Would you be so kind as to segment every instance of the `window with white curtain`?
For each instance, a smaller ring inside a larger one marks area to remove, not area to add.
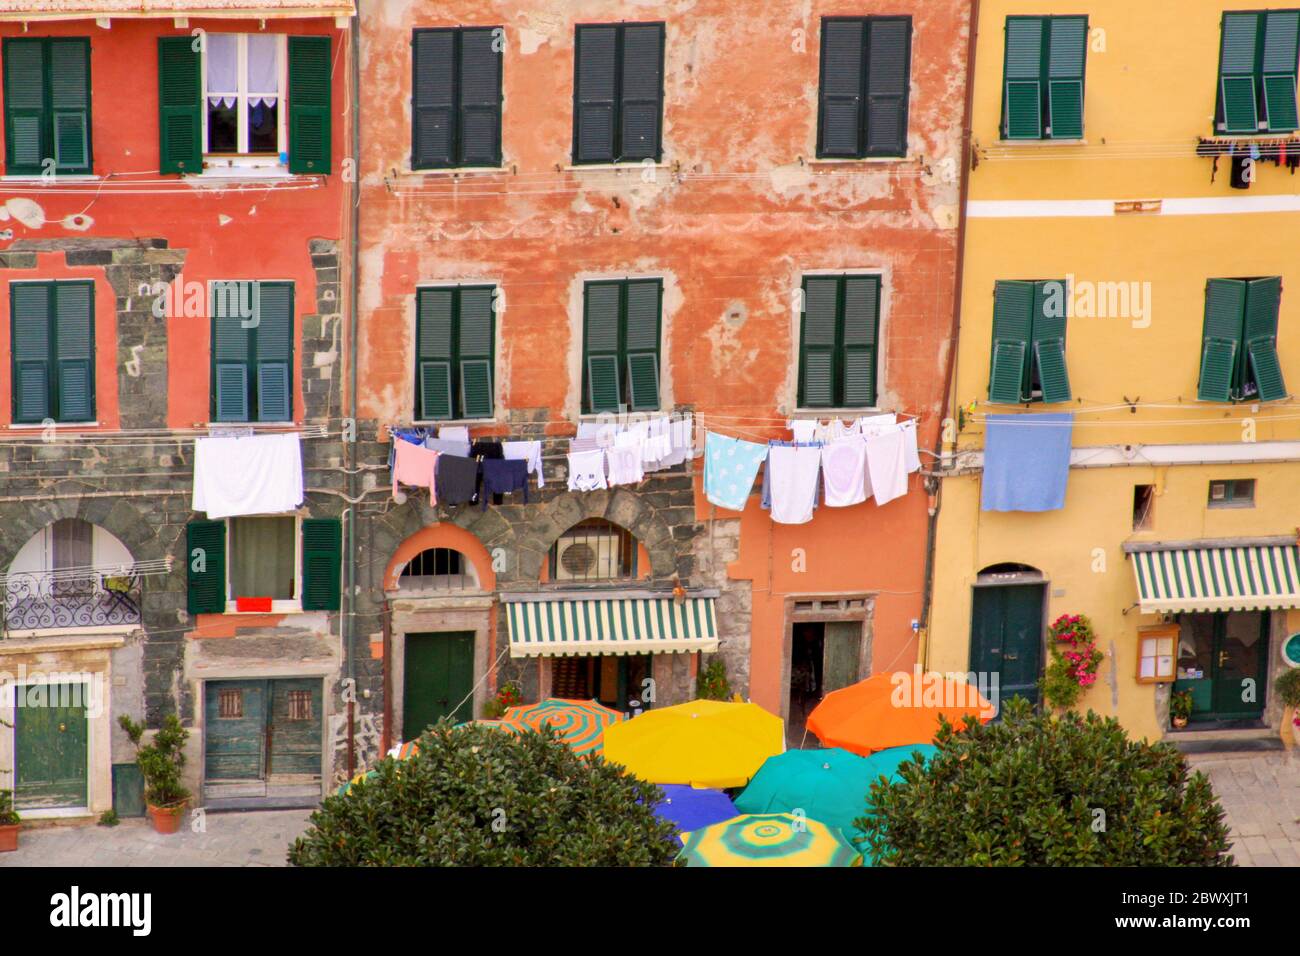
[[[272,156],[277,159],[285,150],[283,96],[286,37],[273,34],[207,34],[204,45],[204,101],[205,153],[211,156]]]

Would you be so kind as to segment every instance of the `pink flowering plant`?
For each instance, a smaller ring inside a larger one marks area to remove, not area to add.
[[[1048,703],[1055,709],[1068,709],[1076,703],[1084,690],[1096,683],[1099,667],[1105,655],[1096,647],[1096,638],[1090,621],[1085,615],[1065,615],[1059,617],[1050,625],[1049,633],[1054,642],[1050,649],[1051,659],[1042,682],[1042,691]]]

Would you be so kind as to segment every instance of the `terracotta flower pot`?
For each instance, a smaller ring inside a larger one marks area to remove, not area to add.
[[[1188,724],[1189,718],[1182,716],[1174,716],[1171,720],[1174,728],[1179,729],[1185,728]]]
[[[18,848],[18,842],[20,825],[16,824],[9,825],[0,825],[0,852],[16,851]]]
[[[183,803],[167,807],[156,807],[152,805],[147,805],[147,811],[154,829],[160,834],[173,834],[179,831],[186,804]]]

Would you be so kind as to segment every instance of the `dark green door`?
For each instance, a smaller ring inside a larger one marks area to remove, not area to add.
[[[403,735],[406,740],[413,740],[427,727],[448,716],[458,723],[472,719],[474,632],[407,634],[405,648]]]
[[[1044,585],[1040,584],[978,587],[974,589],[970,665],[977,674],[998,675],[997,691],[1001,702],[1018,695],[1036,705],[1039,697],[1038,681],[1041,673],[1043,649],[1043,611]]]
[[[88,800],[87,780],[88,736],[85,683],[52,685],[35,685],[20,687],[17,692],[23,705],[14,708],[15,769],[14,802],[18,810],[86,807]]]
[[[1266,679],[1268,635],[1268,613],[1250,613],[1215,614],[1213,669],[1213,687],[1214,717],[1221,719],[1242,719],[1257,718],[1263,715]]]
[[[822,695],[854,684],[860,680],[860,660],[863,626],[860,621],[846,622],[827,622],[824,626],[824,653]]]
[[[263,778],[265,770],[268,680],[209,682],[206,686],[206,756],[205,779],[211,781],[259,780]]]
[[[271,687],[271,714],[268,732],[270,757],[267,770],[268,776],[281,775],[319,775],[321,771],[322,749],[322,722],[321,715],[322,681],[318,679],[273,680]]]

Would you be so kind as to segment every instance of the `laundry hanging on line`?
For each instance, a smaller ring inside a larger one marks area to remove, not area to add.
[[[251,435],[246,437],[204,437],[196,439],[192,496],[192,509],[213,520],[230,517],[288,513],[297,510],[305,500],[300,435],[296,433]]]

